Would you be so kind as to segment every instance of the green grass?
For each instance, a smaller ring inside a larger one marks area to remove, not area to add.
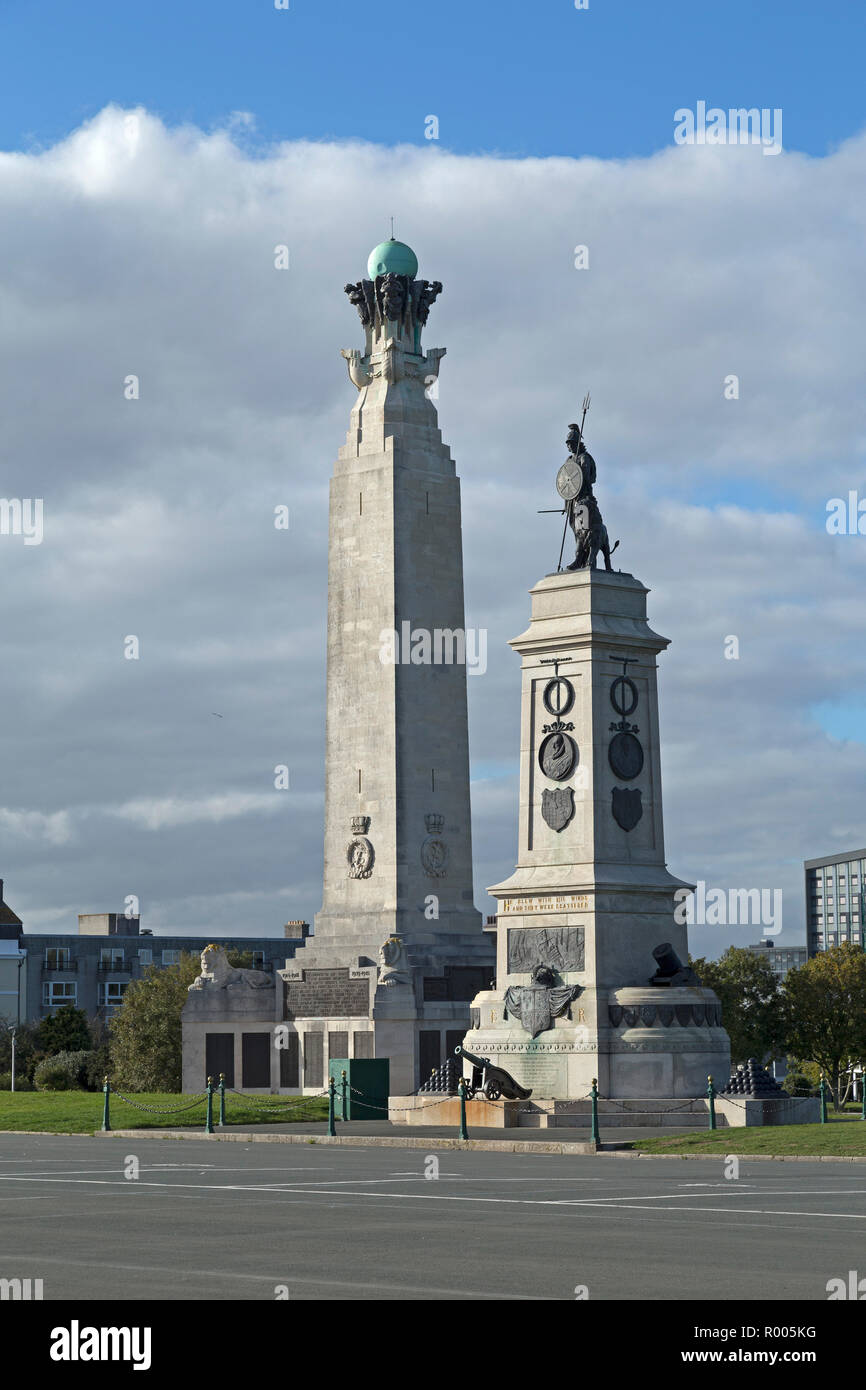
[[[62,1133],[89,1133],[102,1128],[103,1098],[102,1092],[18,1092],[0,1091],[0,1131],[52,1131]],[[310,1097],[300,1103],[286,1104],[287,1099],[296,1102],[298,1098],[262,1097],[268,1104],[280,1107],[270,1110],[260,1103],[229,1094],[226,1098],[226,1127],[297,1121],[323,1120],[327,1118],[327,1102],[326,1098]],[[140,1111],[111,1094],[110,1121],[112,1129],[166,1128],[204,1129],[206,1107],[204,1096],[195,1108],[176,1114],[152,1114]],[[170,1111],[191,1102],[195,1097],[173,1093],[143,1094],[131,1096],[137,1105],[151,1106]],[[215,1128],[219,1117],[218,1097],[214,1096],[213,1112]]]
[[[743,1154],[841,1156],[866,1156],[866,1122],[835,1120],[829,1115],[827,1124],[738,1127],[713,1131],[701,1130],[671,1138],[654,1138],[633,1141],[628,1147],[643,1152],[661,1154]],[[610,1131],[607,1137],[613,1138],[615,1131]]]

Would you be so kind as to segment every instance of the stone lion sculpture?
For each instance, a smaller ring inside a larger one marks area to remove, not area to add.
[[[215,944],[208,944],[201,953],[201,973],[189,987],[190,991],[209,987],[218,989],[239,988],[262,988],[271,987],[274,982],[270,974],[263,971],[233,967],[228,961],[225,949]]]
[[[378,956],[378,984],[391,988],[410,984],[412,977],[405,945],[400,938],[395,936],[387,939],[380,949]]]

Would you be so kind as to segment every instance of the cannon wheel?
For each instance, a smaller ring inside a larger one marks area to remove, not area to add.
[[[498,1082],[494,1080],[489,1080],[484,1088],[485,1094],[489,1101],[497,1101],[501,1096],[501,1088]]]

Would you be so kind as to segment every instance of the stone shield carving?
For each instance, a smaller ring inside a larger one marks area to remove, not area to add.
[[[437,836],[430,836],[422,842],[420,854],[422,866],[427,876],[434,878],[443,878],[446,874],[449,853],[448,848],[444,841]]]
[[[534,986],[510,986],[505,995],[505,1003],[508,1014],[519,1019],[523,1027],[534,1038],[551,1027],[554,1019],[565,1013],[571,1002],[581,994],[581,986],[563,986],[550,988]]]
[[[618,825],[627,832],[632,830],[639,822],[643,813],[641,789],[636,789],[613,787],[612,792],[612,814]]]
[[[425,825],[429,835],[422,843],[420,853],[422,867],[428,877],[438,878],[445,877],[449,854],[448,846],[440,836],[444,827],[444,815],[437,813],[427,813],[425,817]]]
[[[572,787],[565,788],[544,789],[542,793],[542,815],[545,821],[554,831],[559,832],[568,824],[574,813],[574,796]]]
[[[360,879],[366,879],[371,876],[374,859],[374,849],[369,839],[364,836],[357,836],[348,843],[346,851],[349,877]]]

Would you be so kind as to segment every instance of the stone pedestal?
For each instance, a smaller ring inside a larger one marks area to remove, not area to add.
[[[538,1100],[586,1097],[595,1076],[602,1097],[699,1098],[705,1095],[709,1073],[722,1085],[729,1073],[729,1045],[717,997],[682,969],[689,959],[684,913],[678,906],[691,887],[670,874],[665,865],[655,658],[668,644],[646,621],[646,589],[629,573],[583,570],[547,576],[533,588],[531,627],[511,644],[522,656],[521,764],[518,863],[512,877],[489,890],[498,900],[496,989],[477,994],[465,1049],[504,1068]],[[661,966],[652,952],[665,945]]]

